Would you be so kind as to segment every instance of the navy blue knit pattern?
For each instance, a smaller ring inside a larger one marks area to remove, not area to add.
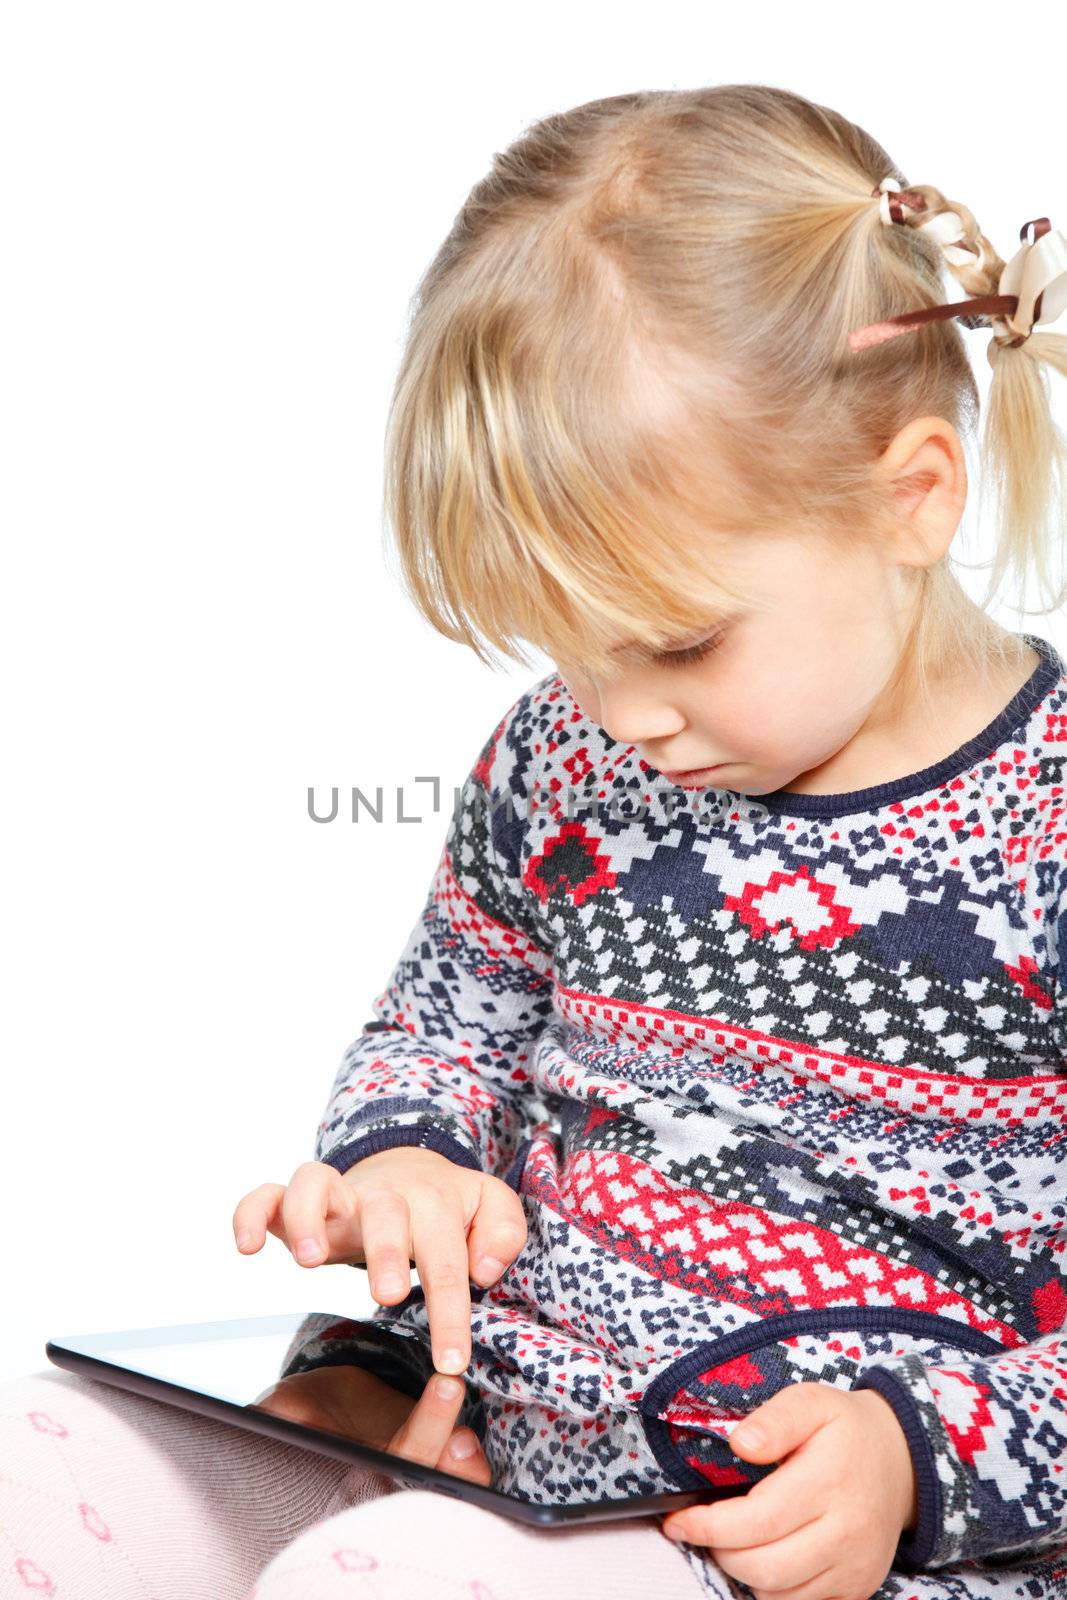
[[[459,794],[427,898],[361,1033],[343,1055],[314,1151],[342,1172],[370,1152],[412,1142],[505,1179],[520,1194],[530,1230],[525,1249],[495,1286],[473,1293],[473,1367],[489,1399],[485,1446],[500,1485],[549,1500],[754,1482],[766,1473],[730,1452],[731,1428],[786,1383],[876,1388],[895,1412],[912,1453],[920,1511],[879,1594],[926,1600],[1064,1600],[1067,1578],[1067,665],[1047,640],[1027,634],[1041,664],[992,723],[933,767],[874,787],[838,795],[681,790],[586,716],[554,672],[518,696],[483,745]],[[378,1314],[427,1328],[421,1288]],[[724,1597],[724,1575],[691,1551],[711,1593]]]

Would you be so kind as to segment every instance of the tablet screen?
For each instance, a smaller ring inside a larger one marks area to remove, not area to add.
[[[433,1374],[432,1356],[421,1339],[409,1328],[396,1328],[371,1319],[351,1319],[325,1313],[295,1313],[283,1315],[85,1335],[56,1342],[98,1360],[244,1408],[255,1407],[381,1450]],[[478,1393],[465,1377],[467,1394],[453,1427],[470,1426],[480,1410]]]
[[[377,1452],[404,1457],[396,1438],[434,1374],[432,1353],[418,1328],[375,1318],[356,1319],[315,1312],[80,1335],[49,1342],[50,1358],[66,1351],[248,1411],[255,1409]],[[478,1441],[475,1457],[451,1469],[443,1452],[432,1470],[538,1506],[564,1508],[577,1515],[582,1505],[631,1504],[653,1497],[666,1506],[708,1497],[680,1491],[641,1445],[639,1418],[624,1414],[613,1415],[608,1439],[575,1420],[573,1444],[564,1454],[552,1419],[560,1414],[477,1389],[468,1371],[462,1377],[466,1392],[449,1428],[470,1430]],[[598,1469],[609,1460],[619,1461],[626,1475],[613,1480]],[[100,1369],[89,1374],[119,1383],[118,1372]],[[181,1404],[180,1394],[159,1396]],[[412,1482],[390,1466],[390,1475]]]

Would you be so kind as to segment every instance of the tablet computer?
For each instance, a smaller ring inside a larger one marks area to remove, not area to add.
[[[552,1472],[549,1453],[527,1454],[527,1470],[517,1475],[510,1468],[506,1441],[545,1434],[544,1413],[479,1391],[468,1372],[461,1376],[465,1391],[461,1404],[449,1413],[437,1466],[405,1455],[404,1424],[417,1404],[427,1404],[428,1385],[435,1376],[431,1352],[419,1332],[407,1326],[314,1312],[90,1333],[49,1339],[44,1349],[50,1361],[62,1368],[344,1460],[362,1463],[405,1486],[432,1490],[462,1498],[530,1524],[548,1526],[654,1515],[746,1491],[750,1483],[577,1500],[565,1474]],[[478,1442],[474,1460],[444,1469],[444,1442],[460,1428],[473,1432]]]

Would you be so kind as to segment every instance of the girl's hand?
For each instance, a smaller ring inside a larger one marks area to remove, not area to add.
[[[489,1486],[492,1474],[477,1435],[470,1428],[454,1426],[465,1393],[462,1379],[432,1375],[417,1400],[390,1385],[370,1371],[353,1366],[333,1365],[287,1376],[274,1383],[249,1409],[265,1410],[308,1426],[339,1434],[382,1451],[431,1466],[443,1472]],[[454,1386],[453,1392],[442,1392],[441,1384]]]
[[[672,1513],[661,1525],[668,1536],[706,1547],[724,1571],[752,1588],[757,1600],[790,1600],[796,1590],[809,1600],[870,1600],[889,1572],[901,1532],[914,1526],[917,1514],[916,1486],[907,1440],[889,1403],[875,1390],[846,1391],[820,1382],[788,1384],[736,1426],[730,1441],[735,1453],[751,1463],[782,1463],[745,1494]]]
[[[425,1294],[435,1368],[442,1373],[462,1373],[471,1360],[471,1277],[485,1287],[499,1278],[525,1244],[528,1229],[522,1203],[515,1190],[495,1176],[461,1166],[425,1147],[399,1146],[361,1158],[343,1176],[327,1163],[312,1161],[299,1165],[288,1186],[266,1182],[242,1197],[231,1219],[238,1248],[247,1255],[261,1249],[267,1231],[279,1237],[303,1266],[365,1262],[375,1298],[384,1305],[400,1302],[410,1294],[410,1265],[415,1264]]]

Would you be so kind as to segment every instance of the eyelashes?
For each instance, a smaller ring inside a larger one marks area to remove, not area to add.
[[[704,658],[720,645],[724,639],[725,630],[721,629],[706,639],[684,649],[660,654],[654,658],[658,663],[668,666],[680,665],[697,661]]]
[[[634,648],[633,652],[639,659],[669,668],[700,661],[722,645],[728,630],[725,626],[721,626],[704,640],[677,650],[654,653]],[[573,677],[584,676],[584,667],[566,663],[560,658],[556,658],[557,669],[561,674],[566,673]]]

